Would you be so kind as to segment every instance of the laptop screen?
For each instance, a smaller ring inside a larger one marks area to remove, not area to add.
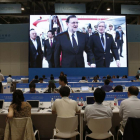
[[[120,106],[121,102],[125,99],[118,99],[118,106]]]
[[[0,100],[0,109],[4,108],[3,107],[4,100]]]
[[[33,108],[39,108],[39,100],[27,100],[27,101],[31,106]]]
[[[81,91],[89,91],[89,87],[87,86],[82,86],[81,89]]]
[[[94,102],[94,96],[86,96],[86,99],[87,105],[94,104],[95,100]]]

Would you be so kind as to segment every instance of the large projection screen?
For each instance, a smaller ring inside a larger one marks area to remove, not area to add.
[[[107,16],[101,15],[97,16],[93,15],[30,15],[29,50],[29,68],[84,68],[121,67],[127,67],[127,50],[126,29],[126,16]],[[53,39],[49,38],[50,34],[53,34]],[[74,33],[74,38],[73,36]]]

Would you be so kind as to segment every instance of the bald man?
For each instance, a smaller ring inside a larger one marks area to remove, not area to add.
[[[30,39],[29,52],[30,56],[29,57],[30,61],[29,59],[29,67],[32,68],[42,68],[43,53],[42,49],[41,48],[41,44],[40,39],[37,35],[36,31],[33,29],[31,29],[30,32]]]

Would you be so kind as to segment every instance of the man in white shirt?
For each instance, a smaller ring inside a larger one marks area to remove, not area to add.
[[[60,96],[63,98],[59,99],[56,99],[52,107],[52,114],[58,114],[56,115],[60,117],[64,117],[66,118],[75,116],[76,113],[80,113],[80,110],[77,104],[77,102],[71,99],[69,99],[70,91],[70,89],[68,87],[64,86],[60,88]]]
[[[13,81],[13,79],[11,77],[13,76],[9,75],[9,77],[7,79],[7,83],[12,83]]]
[[[126,99],[122,101],[120,107],[119,114],[122,119],[122,123],[121,130],[123,131],[128,118],[128,117],[139,118],[140,118],[140,101],[137,96],[138,96],[139,92],[139,89],[137,87],[133,86],[132,86],[128,88],[128,99]]]
[[[86,121],[88,125],[88,121],[90,120],[90,118],[98,119],[107,118],[111,118],[113,115],[111,108],[103,105],[102,102],[104,101],[106,94],[102,89],[98,88],[97,88],[93,94],[95,102],[93,105],[87,105],[85,109],[84,116],[84,121]],[[91,133],[90,128],[89,130],[88,126],[86,126],[86,131],[89,133]]]
[[[2,81],[4,81],[4,77],[2,73],[1,74],[1,69],[0,71],[0,92],[1,94],[2,85]]]

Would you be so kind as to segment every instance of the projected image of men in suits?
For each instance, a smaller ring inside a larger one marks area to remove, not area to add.
[[[62,51],[62,56],[61,67],[69,68],[74,67],[85,67],[83,52],[85,51],[87,53],[91,67],[95,67],[94,61],[94,57],[92,52],[89,46],[88,45],[88,38],[87,34],[82,33],[78,31],[78,20],[76,16],[74,15],[72,15],[68,17],[66,21],[67,27],[67,31],[64,32],[59,34],[56,38],[56,43],[54,56],[55,62],[55,67],[60,67],[60,54]]]
[[[45,58],[48,62],[49,66],[49,68],[54,68],[55,67],[54,60],[54,53],[55,45],[54,32],[51,30],[49,30],[47,35],[48,37],[48,39],[44,41],[44,52]]]
[[[105,32],[106,26],[105,22],[103,21],[99,21],[97,25],[98,29],[98,33],[93,34],[95,35],[90,36],[89,41],[90,48],[91,48],[95,58],[96,66],[97,67],[110,67],[111,56],[110,51],[110,49],[116,61],[117,68],[118,67],[120,67],[120,64],[118,52],[118,48],[116,46],[113,38],[112,35]]]
[[[31,29],[30,32],[30,38],[29,51],[30,49],[29,53],[30,51],[29,56],[30,54],[29,59],[30,57],[29,64],[30,68],[42,68],[43,53],[42,49],[41,48],[41,44],[39,36],[37,36],[37,34],[35,30],[33,29]]]

